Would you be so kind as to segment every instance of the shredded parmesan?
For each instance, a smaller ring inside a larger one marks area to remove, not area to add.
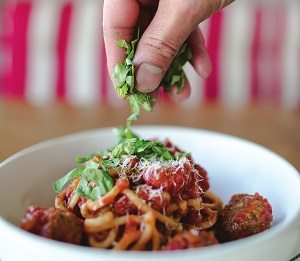
[[[194,165],[187,157],[183,157],[178,160],[167,160],[160,158],[155,157],[155,156],[148,159],[144,158],[139,159],[133,167],[132,165],[132,161],[138,158],[133,155],[123,155],[121,158],[121,162],[118,168],[119,176],[122,177],[126,177],[132,182],[136,184],[142,179],[143,175],[146,177],[152,175],[158,181],[161,171],[167,171],[171,175],[177,173],[181,170],[189,169],[189,173],[184,174],[189,175],[194,172],[196,180],[195,182],[201,194],[204,192],[199,183],[204,180],[203,179],[199,172],[194,166]],[[159,195],[162,200],[162,187],[158,190],[148,188],[149,193],[151,198]],[[181,187],[186,186],[182,182]],[[174,186],[179,185],[174,182]]]

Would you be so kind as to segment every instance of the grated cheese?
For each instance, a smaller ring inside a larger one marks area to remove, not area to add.
[[[122,177],[126,177],[134,183],[138,183],[142,178],[144,174],[146,177],[151,174],[157,181],[160,177],[160,171],[167,171],[171,175],[183,169],[189,168],[189,173],[194,173],[196,186],[199,188],[200,193],[203,193],[203,190],[200,185],[200,182],[203,181],[203,178],[199,172],[194,166],[194,165],[187,157],[183,157],[178,160],[171,160],[159,159],[155,156],[148,159],[142,158],[138,160],[136,165],[131,167],[131,161],[137,159],[137,157],[133,155],[123,155],[121,158],[121,163],[118,168],[119,176]],[[157,190],[149,186],[148,190],[151,195],[148,196],[154,197],[159,195],[162,200],[162,186]],[[181,187],[186,186],[182,182]],[[173,181],[176,187],[175,181]],[[188,173],[185,175],[189,175]]]

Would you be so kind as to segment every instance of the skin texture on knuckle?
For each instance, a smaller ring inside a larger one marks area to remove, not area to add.
[[[178,44],[174,43],[170,40],[163,40],[158,37],[153,36],[148,36],[144,38],[143,39],[141,43],[140,41],[140,45],[151,53],[155,54],[154,55],[159,57],[159,59],[173,59],[176,55],[179,47]]]

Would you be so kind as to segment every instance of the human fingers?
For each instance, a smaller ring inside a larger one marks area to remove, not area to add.
[[[103,8],[103,32],[108,66],[108,70],[111,77],[114,70],[116,64],[122,62],[125,58],[124,50],[122,48],[118,47],[116,43],[118,39],[123,39],[129,42],[134,38],[136,27],[140,12],[139,4],[137,0],[105,0]]]
[[[181,46],[191,33],[195,30],[199,23],[215,12],[233,1],[233,0],[184,0],[161,0],[156,13],[152,21],[140,39],[134,59],[134,63],[137,69],[136,74],[136,87],[139,91],[147,93],[151,92],[157,88],[166,72]],[[197,52],[195,61],[200,59],[199,68],[199,74],[205,77],[209,75],[211,67],[209,57],[205,48]]]
[[[177,93],[178,86],[176,85],[173,86],[169,89],[171,89],[170,94],[171,99],[175,101],[176,102],[181,102],[189,98],[191,94],[191,89],[190,84],[188,80],[189,79],[185,79],[185,83],[184,87],[180,93]]]
[[[212,63],[209,55],[207,50],[205,46],[205,43],[203,35],[199,27],[192,32],[188,39],[188,44],[191,49],[193,56],[191,61],[190,61],[195,70],[201,77],[206,78],[211,74],[212,68]]]

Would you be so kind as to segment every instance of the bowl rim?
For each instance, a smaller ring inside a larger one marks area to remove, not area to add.
[[[160,260],[165,259],[166,255],[170,258],[180,259],[188,255],[207,256],[213,255],[217,249],[217,255],[249,248],[258,245],[271,239],[289,230],[291,226],[295,226],[300,215],[300,203],[298,209],[291,215],[287,217],[285,216],[283,221],[268,230],[249,237],[217,245],[208,246],[201,248],[188,249],[184,251],[180,250],[172,251],[147,252],[139,251],[134,252],[130,251],[114,251],[103,249],[99,249],[83,246],[74,245],[45,238],[35,235],[23,230],[17,226],[0,216],[0,228],[5,229],[7,233],[10,233],[16,236],[21,237],[25,240],[29,240],[33,243],[41,246],[54,248],[60,251],[69,251],[91,255],[111,255],[125,259],[136,257],[154,257]],[[270,154],[287,165],[292,170],[288,173],[297,179],[300,187],[300,178],[299,171],[293,165],[280,155],[261,145],[251,141],[238,137],[232,135],[219,132],[196,128],[168,125],[141,125],[132,127],[134,131],[142,131],[154,129],[162,129],[182,132],[185,131],[201,134],[217,136],[221,138],[229,139],[236,142],[241,142],[245,145],[254,147]],[[34,152],[45,149],[50,146],[55,146],[62,144],[87,138],[91,138],[111,132],[114,127],[106,127],[82,131],[68,134],[46,140],[35,144],[21,150],[0,163],[0,169],[6,165],[21,157]]]

